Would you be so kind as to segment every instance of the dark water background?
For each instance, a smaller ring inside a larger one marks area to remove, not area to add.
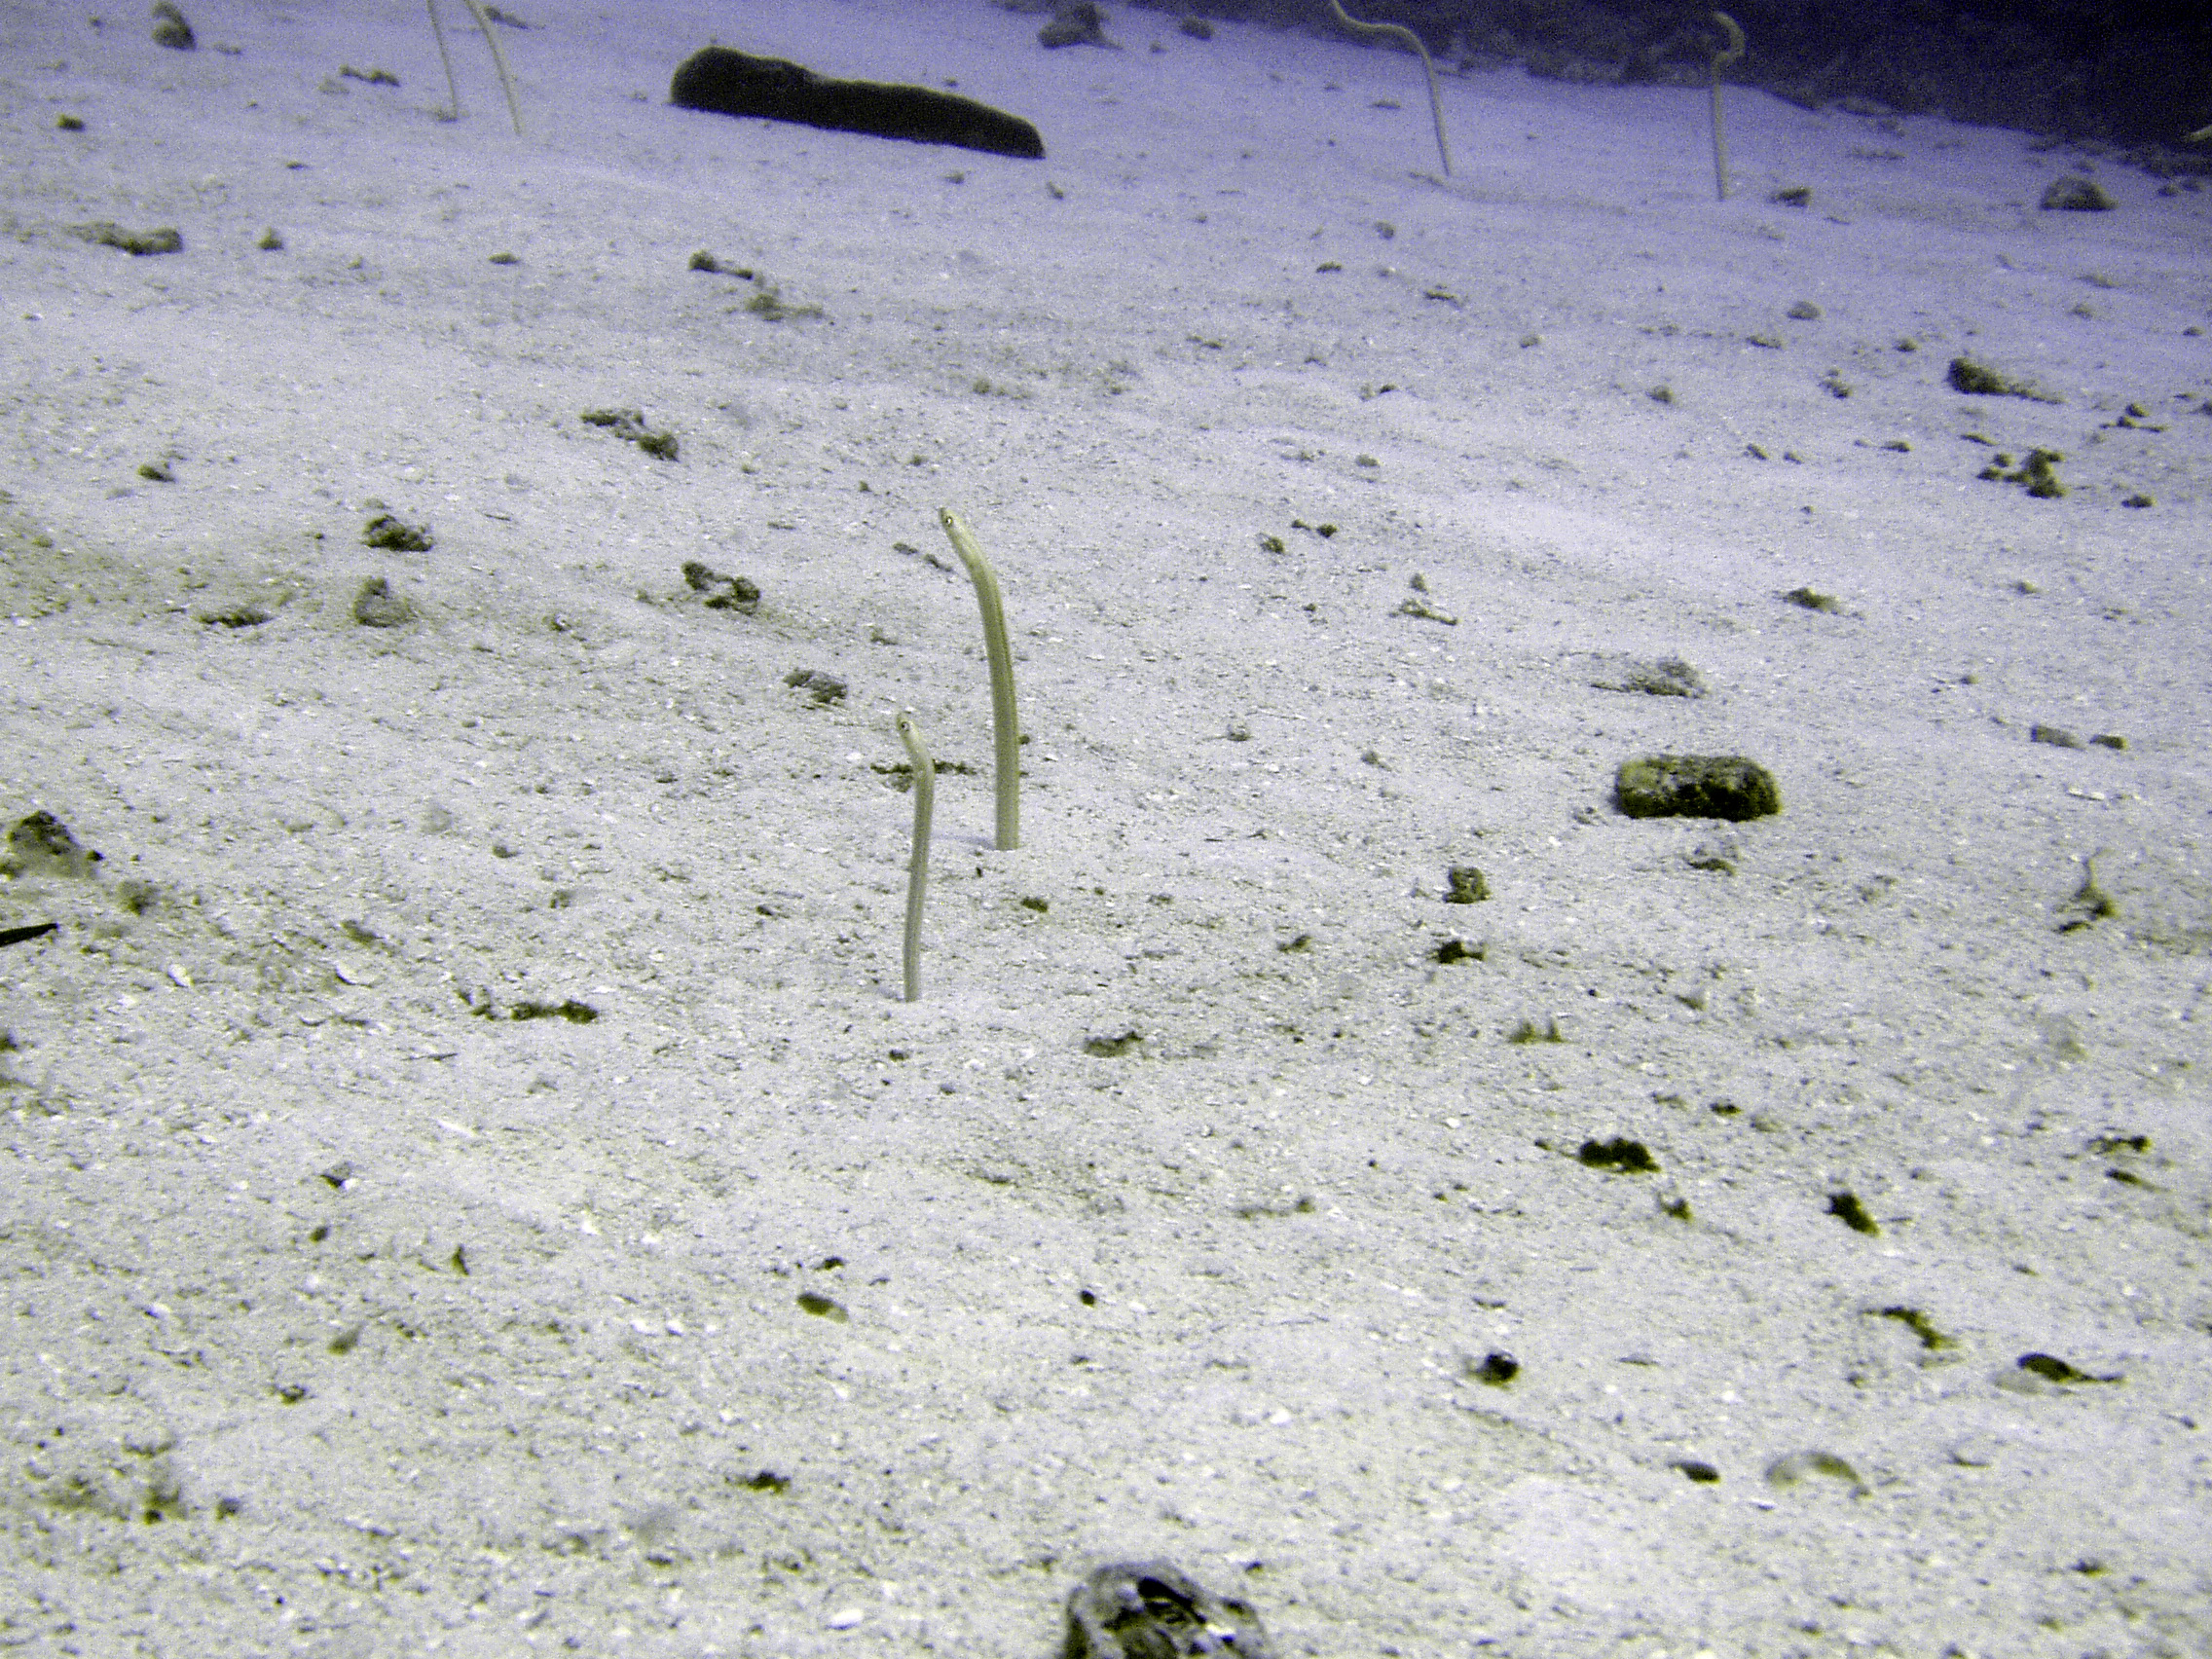
[[[1735,0],[1726,7],[1747,34],[1750,49],[1727,77],[1810,105],[1864,99],[1902,114],[1934,115],[2126,148],[2131,159],[2164,174],[2212,172],[2212,144],[2188,144],[2185,134],[2212,123],[2212,0]],[[1346,0],[1356,18],[1403,23],[1423,37],[1442,71],[1518,63],[1547,78],[1608,83],[1704,84],[1719,34],[1703,0]],[[1334,32],[1324,0],[1133,0],[1129,6],[1100,6],[1110,34],[1117,13],[1131,13],[1128,33],[1169,23],[1161,13]],[[1010,9],[1050,16],[1058,0],[1014,0]]]

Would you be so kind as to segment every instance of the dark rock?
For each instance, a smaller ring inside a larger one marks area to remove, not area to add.
[[[1521,1369],[1520,1363],[1511,1354],[1501,1350],[1493,1350],[1478,1364],[1469,1364],[1469,1374],[1487,1386],[1503,1387],[1512,1382]]]
[[[1051,19],[1039,30],[1039,43],[1049,50],[1077,45],[1091,45],[1115,49],[1118,44],[1104,34],[1102,11],[1090,0],[1076,0],[1076,3],[1060,5]]]
[[[1827,1213],[1837,1218],[1854,1231],[1868,1235],[1879,1235],[1881,1229],[1857,1197],[1848,1191],[1838,1191],[1829,1196]]]
[[[1096,1569],[1072,1591],[1067,1602],[1067,1627],[1060,1659],[1193,1659],[1199,1655],[1231,1655],[1237,1659],[1269,1659],[1270,1651],[1257,1612],[1246,1603],[1215,1596],[1167,1561],[1112,1564]]]
[[[1621,763],[1616,780],[1616,798],[1622,813],[1639,818],[1669,816],[1714,818],[1740,822],[1780,812],[1781,798],[1775,779],[1764,767],[1745,757],[1661,755],[1638,757]]]
[[[1582,1144],[1577,1153],[1578,1161],[1587,1166],[1628,1173],[1650,1173],[1659,1170],[1659,1165],[1643,1143],[1621,1137],[1615,1137],[1604,1142],[1589,1139]]]
[[[670,101],[680,107],[957,147],[1022,158],[1043,158],[1041,136],[1030,123],[974,100],[925,88],[823,78],[794,63],[710,46],[683,61],[671,81]]]
[[[2067,175],[2051,182],[2041,197],[2040,207],[2045,210],[2086,211],[2109,211],[2116,208],[2118,203],[2094,180],[2079,175]]]
[[[2097,1375],[2083,1372],[2066,1360],[2046,1353],[2031,1352],[2020,1356],[2016,1363],[2018,1369],[2057,1384],[2109,1383],[2124,1381],[2119,1374]]]

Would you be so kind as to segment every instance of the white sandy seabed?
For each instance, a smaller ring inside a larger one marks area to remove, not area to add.
[[[1,950],[0,1641],[32,1653],[1051,1654],[1068,1587],[1098,1562],[1161,1556],[1257,1607],[1280,1655],[2191,1655],[2212,1647],[2208,1135],[2207,198],[2011,134],[1729,95],[1735,190],[1714,200],[1703,92],[1445,77],[1456,171],[1441,177],[1413,59],[1342,42],[1117,12],[1118,50],[1041,51],[1036,19],[978,4],[534,5],[503,38],[527,129],[514,135],[480,38],[449,17],[463,120],[414,6],[303,1],[201,14],[191,55],[66,6],[0,13],[0,610],[6,622],[0,819],[50,812],[99,863],[16,856],[0,927],[59,926]],[[837,75],[946,85],[1037,121],[1050,158],[1017,161],[671,109],[670,71],[715,36]],[[974,597],[937,528],[940,505],[972,523],[1005,583],[1026,736],[1022,847],[991,849],[989,696]],[[1775,775],[1784,810],[1746,824],[1623,816],[1615,768],[1649,753],[1749,756]],[[898,999],[909,809],[892,716],[906,707],[941,760],[922,1001]],[[2040,211],[2049,182],[2087,167],[2115,210]],[[710,608],[686,563],[758,585],[758,609]],[[136,258],[77,229],[178,230],[181,251]],[[1954,391],[1964,355],[2049,399]],[[429,532],[423,551],[363,544],[381,513]],[[627,407],[673,458],[580,417]],[[1450,866],[1480,867],[1489,899],[1446,903]],[[2006,480],[2045,449],[2063,498]],[[354,620],[372,577],[409,619]]]

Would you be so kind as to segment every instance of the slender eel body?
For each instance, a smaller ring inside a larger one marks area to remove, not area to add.
[[[463,0],[477,24],[490,51],[518,136],[523,130],[519,102],[511,74],[494,30],[494,23],[480,0]],[[435,0],[427,0],[430,20],[449,85],[453,118],[458,121],[461,114],[456,80]]]
[[[897,718],[897,729],[907,752],[912,773],[914,799],[914,823],[903,939],[903,997],[908,1002],[921,1000],[921,940],[934,798],[935,766],[912,719],[903,713]]]
[[[1727,31],[1728,45],[1712,57],[1712,125],[1717,199],[1725,202],[1729,193],[1728,166],[1722,108],[1721,73],[1724,68],[1744,55],[1747,46],[1746,37],[1736,20],[1723,12],[1714,11],[1711,17]]]
[[[461,115],[458,87],[440,17],[435,0],[427,0],[427,10],[437,49],[449,87],[450,112],[452,120],[459,121]]]
[[[1342,26],[1366,39],[1389,39],[1407,46],[1419,55],[1424,67],[1443,173],[1448,177],[1453,174],[1441,107],[1440,96],[1432,60],[1425,46],[1414,31],[1396,23],[1369,23],[1353,18],[1345,12],[1339,0],[1329,0],[1330,9]]]
[[[974,535],[953,511],[940,508],[940,522],[977,591],[980,608],[990,674],[994,719],[996,818],[995,847],[1001,851],[1019,847],[1019,738],[1012,657],[998,582]]]

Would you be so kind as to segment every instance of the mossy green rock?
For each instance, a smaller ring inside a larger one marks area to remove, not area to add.
[[[1620,809],[1630,817],[1682,816],[1743,821],[1779,813],[1781,806],[1780,791],[1772,775],[1762,766],[1747,757],[1661,755],[1637,757],[1620,764],[1615,789]]]

